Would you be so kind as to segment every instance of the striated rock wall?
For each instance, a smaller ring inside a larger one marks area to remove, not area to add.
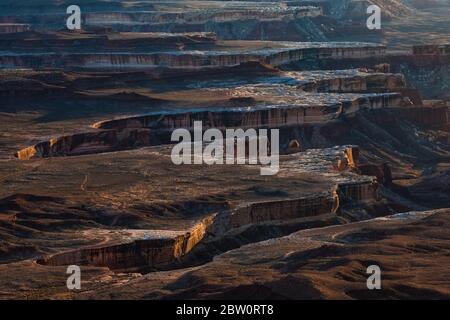
[[[250,204],[236,209],[232,212],[230,222],[232,227],[238,227],[249,224],[278,220],[286,220],[314,216],[337,211],[339,202],[337,198],[331,194],[327,193],[318,195],[290,200],[273,201]]]
[[[88,154],[130,149],[153,145],[157,145],[170,142],[170,136],[159,134],[146,129],[126,129],[124,130],[104,130],[96,132],[81,133],[52,139],[48,141],[45,141],[21,150],[16,153],[16,157],[22,160],[26,160],[34,158],[62,156],[71,156]]]
[[[86,32],[70,33],[61,31],[57,33],[49,32],[37,32],[34,31],[17,34],[4,34],[0,39],[0,49],[10,52],[13,50],[19,55],[34,52],[74,53],[117,52],[146,52],[166,50],[175,50],[181,47],[187,47],[192,50],[208,48],[215,44],[217,38],[214,33],[199,32],[195,33],[116,33],[100,33]]]
[[[268,4],[257,4],[253,7],[236,9],[225,8],[219,9],[186,10],[175,12],[120,12],[96,13],[88,14],[84,25],[89,29],[106,26],[112,30],[119,32],[176,32],[188,30],[192,32],[215,32],[221,40],[259,40],[302,41],[325,41],[330,40],[323,35],[320,20],[323,12],[322,8],[317,6],[301,7],[294,6],[284,7],[272,3]],[[250,2],[240,2],[248,4]]]
[[[423,97],[427,99],[449,99],[448,87],[450,86],[450,54],[417,54],[411,55],[395,55],[375,56],[367,58],[345,58],[337,59],[333,58],[313,59],[308,59],[300,60],[279,66],[282,70],[337,70],[359,68],[375,69],[380,66],[389,66],[390,72],[403,74],[407,85],[409,87],[418,89]],[[432,47],[430,52],[434,52]]]
[[[440,107],[413,107],[400,109],[396,110],[398,111],[401,117],[421,126],[428,127],[447,128],[448,130],[450,124],[449,119],[449,109],[445,106]]]
[[[38,260],[40,264],[57,266],[60,265],[83,265],[104,266],[112,269],[129,268],[146,265],[154,266],[154,265],[171,262],[174,257],[174,249],[177,245],[177,241],[173,239],[159,239],[155,240],[140,240],[132,243],[96,248],[89,248],[71,251],[58,254]]]
[[[116,53],[92,54],[88,53],[82,54],[12,54],[0,56],[0,68],[26,67],[31,68],[63,68],[67,69],[88,68],[100,69],[147,68],[163,67],[170,68],[189,68],[235,66],[250,61],[255,61],[276,66],[305,59],[314,59],[333,58],[337,59],[348,58],[362,58],[383,56],[385,52],[385,46],[357,43],[302,43],[301,45],[292,43],[286,43],[286,48],[264,50],[227,52],[209,51],[201,52],[191,51],[150,53],[146,54]]]
[[[409,121],[419,126],[441,128],[448,128],[449,124],[449,114],[448,107],[444,106],[424,107],[419,107],[412,106],[408,107],[396,107],[385,109],[377,109],[372,111],[373,121],[380,125],[392,125],[399,121],[399,119]],[[395,113],[395,118],[391,118],[392,113]]]
[[[337,213],[341,205],[351,201],[353,203],[360,201],[374,201],[378,199],[377,190],[378,185],[375,177],[362,177],[348,171],[344,173],[332,173],[337,175],[339,183],[329,191],[301,197],[244,204],[230,209],[224,209],[218,212],[213,209],[190,230],[182,234],[155,236],[151,238],[142,238],[124,243],[112,243],[103,246],[83,248],[76,250],[59,253],[41,258],[38,263],[46,265],[84,265],[103,266],[115,270],[123,270],[162,269],[169,268],[182,257],[186,255],[198,244],[207,237],[219,238],[226,235],[230,230],[251,224],[292,220],[300,218],[320,216],[326,214]],[[337,160],[345,160],[349,169],[359,168],[359,149],[355,146],[342,146],[329,149],[317,154],[321,154],[323,162],[312,166],[324,175],[329,166]],[[295,166],[299,166],[297,161],[304,157],[308,158],[312,155],[304,153],[292,157]]]
[[[96,132],[81,133],[48,140],[18,151],[15,156],[23,161],[34,158],[62,156],[71,156],[95,153],[108,152],[164,144],[170,144],[172,130],[179,128],[193,129],[194,121],[202,121],[203,129],[216,128],[223,130],[227,128],[278,128],[326,122],[345,114],[351,114],[364,109],[375,109],[399,105],[401,101],[401,96],[397,94],[369,95],[335,105],[310,107],[304,106],[283,106],[276,108],[256,108],[250,111],[239,109],[211,111],[199,110],[195,112],[158,114],[107,121],[94,124],[95,128],[103,130]]]
[[[115,82],[120,81],[131,84],[141,80],[159,80],[165,78],[179,78],[185,76],[205,78],[209,75],[215,76],[221,74],[227,75],[242,74],[248,76],[261,74],[267,77],[264,84],[256,86],[249,85],[235,88],[233,90],[220,88],[216,89],[234,93],[232,97],[244,98],[248,99],[248,93],[269,96],[276,91],[271,81],[284,81],[278,85],[281,89],[288,90],[299,96],[301,90],[316,93],[354,93],[358,92],[365,93],[401,92],[404,96],[417,97],[417,105],[421,105],[420,97],[414,89],[405,88],[406,84],[404,78],[401,74],[381,73],[373,73],[357,70],[337,70],[313,72],[309,71],[301,72],[280,72],[276,68],[253,61],[233,67],[221,67],[192,71],[172,68],[163,70],[124,72],[109,72],[102,74],[102,83],[114,85]],[[5,97],[34,96],[47,97],[58,95],[70,96],[85,97],[80,90],[80,86],[84,88],[89,85],[98,85],[97,78],[89,73],[76,73],[87,77],[79,79],[71,79],[68,74],[60,71],[23,71],[2,70],[0,77],[0,96]],[[116,99],[120,99],[120,94],[116,94],[109,97]]]
[[[335,76],[335,78],[327,79],[323,79],[312,81],[304,85],[301,85],[300,88],[306,91],[313,92],[384,92],[404,90],[406,83],[404,77],[400,74],[370,73],[364,76],[344,77]]]
[[[122,24],[126,25],[149,24],[162,24],[166,23],[175,24],[198,24],[216,22],[248,20],[259,20],[263,21],[267,20],[296,19],[303,17],[315,17],[323,14],[322,8],[309,6],[310,7],[266,7],[242,9],[238,10],[234,9],[222,10],[207,9],[201,10],[189,10],[177,12],[160,12],[156,11],[144,12],[118,12],[90,13],[86,14],[85,21],[86,25],[109,25]]]
[[[335,105],[311,106],[277,106],[277,108],[255,108],[251,110],[234,109],[213,111],[207,111],[199,110],[194,112],[166,114],[159,114],[100,122],[93,125],[95,128],[102,129],[142,128],[163,129],[188,128],[193,128],[194,121],[202,121],[204,128],[214,127],[215,128],[232,128],[236,127],[243,128],[275,127],[325,122],[341,115],[356,112],[363,109],[374,109],[399,105],[401,101],[401,95],[397,94],[374,94],[343,102]]]

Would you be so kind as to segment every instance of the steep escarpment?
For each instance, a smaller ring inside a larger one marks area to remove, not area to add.
[[[94,247],[65,252],[45,257],[37,261],[41,264],[57,266],[60,265],[80,265],[103,266],[116,270],[127,269],[129,270],[143,268],[149,269],[160,268],[172,262],[176,259],[188,253],[198,242],[202,240],[208,227],[212,222],[212,218],[206,218],[200,222],[187,233],[179,235],[174,238],[141,239],[128,243],[98,247]]]
[[[195,10],[180,12],[122,12],[100,13],[91,13],[86,18],[87,25],[100,24],[134,24],[144,23],[148,24],[155,23],[161,24],[170,22],[199,24],[207,22],[211,22],[248,20],[275,20],[292,19],[309,16],[314,17],[322,14],[322,8],[310,6],[304,7],[290,6],[286,7],[280,6],[276,6],[272,8],[266,7],[262,7],[258,8],[257,4],[253,7],[238,9],[231,8],[223,10],[216,9],[204,10]]]
[[[446,266],[448,262],[446,239],[448,235],[448,209],[420,212],[410,212],[389,217],[350,224],[324,228],[313,228],[296,232],[288,236],[247,245],[223,254],[210,263],[188,272],[179,272],[172,278],[162,281],[149,275],[138,281],[132,280],[116,289],[116,298],[125,297],[149,297],[144,292],[153,292],[151,299],[161,297],[174,299],[185,297],[192,299],[267,299],[271,298],[286,299],[418,299],[447,299],[449,295],[449,288],[446,282],[442,280],[442,274],[446,274]],[[386,278],[381,290],[367,290],[367,267],[379,262]],[[108,297],[109,290],[99,287],[94,296]],[[418,265],[404,261],[422,261]],[[92,298],[93,294],[87,293],[83,298]],[[158,289],[162,287],[166,290],[163,295]],[[303,290],[291,289],[295,286]],[[133,284],[133,291],[128,285]]]
[[[20,33],[26,32],[26,31],[30,30],[31,26],[27,24],[13,23],[0,23],[0,34]]]
[[[232,208],[210,213],[198,222],[187,232],[175,232],[171,237],[167,236],[168,232],[156,233],[150,230],[148,235],[126,242],[122,240],[116,240],[106,244],[98,246],[93,246],[46,256],[38,260],[40,264],[53,266],[74,264],[81,265],[104,266],[114,270],[143,270],[147,272],[156,269],[165,269],[179,266],[178,261],[183,260],[202,241],[216,242],[239,228],[247,228],[252,225],[277,223],[307,218],[320,221],[328,215],[333,215],[340,211],[340,206],[350,201],[354,204],[360,202],[378,202],[377,185],[373,177],[360,176],[342,168],[335,173],[339,176],[342,172],[341,182],[328,191],[299,198],[291,198],[273,201],[254,202]],[[323,163],[315,168],[318,174],[324,174],[330,164],[348,163],[348,168],[358,168],[358,149],[355,145],[327,150],[315,150],[316,157],[323,157]],[[310,157],[310,154],[298,154],[293,158],[300,162],[303,157]],[[291,232],[294,225],[300,228],[303,224],[295,224],[283,232]],[[290,166],[288,161],[287,167],[283,169],[288,172]],[[262,237],[271,237],[268,233]],[[254,240],[259,241],[261,236]]]
[[[180,113],[169,114],[165,113],[103,122],[94,124],[95,128],[103,130],[96,132],[83,133],[52,139],[21,150],[16,153],[16,157],[23,160],[42,157],[68,156],[115,151],[171,143],[171,132],[178,128],[193,129],[195,121],[202,121],[203,130],[210,128],[216,128],[224,130],[228,128],[274,128],[319,123],[323,123],[360,110],[382,108],[386,106],[394,106],[399,104],[401,100],[400,94],[374,94],[361,97],[354,97],[355,100],[345,101],[345,96],[335,96],[335,102],[322,106],[299,106],[257,107],[252,110],[231,109],[227,110],[207,111],[202,110]],[[319,99],[323,97],[319,94],[319,96],[312,96],[313,99]]]
[[[179,127],[193,130],[195,121],[202,121],[202,130],[215,127],[224,130],[228,128],[280,128],[280,153],[290,152],[290,143],[295,140],[301,142],[301,151],[311,147],[331,146],[333,142],[323,143],[323,133],[334,127],[339,128],[339,122],[347,118],[351,121],[360,112],[364,112],[370,115],[376,125],[385,125],[394,126],[395,119],[401,119],[408,128],[412,123],[421,127],[442,129],[446,130],[448,126],[448,108],[444,106],[438,107],[401,107],[401,96],[397,94],[381,95],[372,95],[352,101],[344,101],[336,105],[312,107],[293,106],[273,108],[256,108],[252,110],[231,109],[217,112],[200,110],[186,113],[166,113],[147,116],[128,118],[97,123],[93,126],[101,130],[55,138],[20,150],[16,153],[16,157],[23,160],[61,156],[69,156],[125,150],[174,143],[171,139],[171,132]]]
[[[222,39],[297,41],[329,41],[351,35],[357,40],[372,38],[380,40],[380,33],[367,30],[365,24],[367,7],[372,4],[378,4],[382,9],[383,19],[408,16],[412,12],[406,5],[394,0],[366,1],[309,1],[279,3],[275,2],[241,1],[230,2],[210,1],[197,2],[189,1],[171,3],[161,2],[144,3],[140,2],[102,3],[80,3],[83,12],[82,19],[83,29],[92,31],[143,32],[163,32],[168,33],[187,32],[214,32]],[[43,29],[60,30],[62,21],[66,18],[65,10],[69,3],[41,4],[40,10],[46,13],[37,16],[30,13],[32,6],[15,4],[12,8],[6,5],[1,10],[6,16],[0,18],[1,22],[29,24],[34,29],[39,30]]]
[[[365,14],[368,7],[373,4],[378,5],[381,9],[382,14],[384,19],[391,19],[395,17],[401,17],[408,16],[412,12],[411,8],[407,6],[404,2],[397,0],[382,0],[364,1],[345,0],[341,1],[328,1],[330,4],[330,12],[344,19],[358,21],[365,21],[367,17]]]
[[[16,155],[18,159],[29,159],[39,157],[68,156],[73,156],[94,153],[98,153],[129,149],[161,144],[156,134],[152,134],[151,130],[103,130],[98,132],[86,133],[82,133],[53,139],[49,141],[42,142],[30,147],[18,151]],[[165,143],[168,143],[168,139],[166,139]]]
[[[353,57],[361,58],[375,56],[382,56],[386,50],[384,46],[368,43],[351,43],[341,42],[319,43],[315,42],[297,43],[284,42],[275,46],[279,48],[249,50],[244,47],[238,47],[227,51],[209,50],[204,52],[190,51],[180,51],[149,53],[109,53],[105,54],[97,53],[69,54],[46,53],[34,54],[8,54],[0,56],[0,68],[34,68],[38,69],[53,68],[78,69],[134,69],[139,68],[143,69],[160,67],[173,68],[187,68],[233,66],[252,61],[257,61],[274,66],[302,60],[309,58],[319,59],[325,57],[334,57],[338,59]],[[262,45],[259,41],[256,45]]]

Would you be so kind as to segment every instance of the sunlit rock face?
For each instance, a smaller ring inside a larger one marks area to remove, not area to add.
[[[290,20],[303,17],[314,17],[322,15],[322,9],[318,7],[287,7],[277,6],[271,7],[255,6],[241,9],[235,8],[216,9],[176,12],[151,12],[129,13],[125,12],[115,13],[92,13],[87,15],[86,22],[89,26],[97,24],[106,25],[122,24],[127,25],[134,24],[138,25],[151,24],[176,23],[182,23],[191,24],[211,22],[220,22],[246,20],[273,21],[271,20]]]
[[[19,33],[25,32],[29,30],[31,26],[27,24],[9,23],[0,23],[0,34],[4,34]]]
[[[338,15],[344,19],[362,20],[366,20],[367,15],[364,14],[365,9],[374,4],[379,6],[381,8],[381,12],[384,18],[391,18],[401,16],[406,16],[411,13],[411,8],[407,4],[402,1],[398,0],[386,0],[364,1],[345,0],[343,1],[331,1],[331,8],[332,12]]]
[[[0,68],[36,68],[41,69],[50,68],[114,70],[162,68],[199,68],[233,66],[252,61],[257,61],[274,66],[310,59],[320,59],[324,57],[339,59],[350,58],[365,58],[384,55],[385,46],[367,43],[332,42],[328,43],[308,42],[304,43],[284,42],[275,43],[248,42],[244,43],[231,43],[229,49],[220,51],[212,49],[205,51],[195,51],[183,50],[149,53],[128,53],[124,52],[114,53],[86,53],[72,54],[68,53],[60,54],[56,53],[16,54],[7,54],[0,57]],[[273,46],[271,49],[266,46]]]
[[[100,122],[93,124],[94,128],[102,130],[97,132],[90,132],[55,138],[18,151],[16,155],[19,159],[28,159],[42,157],[67,156],[123,150],[170,143],[172,130],[182,128],[193,130],[195,122],[201,121],[203,129],[216,128],[224,131],[228,128],[278,128],[311,125],[319,125],[366,110],[397,107],[403,107],[403,97],[397,93],[372,94],[364,93],[359,94],[343,93],[314,93],[301,90],[299,86],[294,86],[295,81],[302,84],[308,89],[312,89],[308,84],[316,83],[312,80],[319,77],[324,81],[323,75],[305,73],[303,77],[298,73],[287,73],[292,77],[289,85],[275,84],[219,89],[207,89],[207,92],[214,92],[221,96],[228,96],[231,101],[245,99],[254,101],[253,105],[245,107],[203,108],[187,110],[169,113],[160,113]],[[384,81],[395,83],[401,88],[403,84],[402,78],[394,75],[387,75]],[[355,81],[354,77],[357,70],[341,76],[343,80]],[[357,78],[372,81],[371,74],[362,74]],[[336,86],[334,91],[348,91],[348,87]],[[283,142],[283,152],[287,152],[289,145]],[[374,74],[375,83],[379,83],[380,75]],[[367,85],[363,88],[359,87],[359,91],[367,91]],[[309,75],[310,79],[304,77]]]

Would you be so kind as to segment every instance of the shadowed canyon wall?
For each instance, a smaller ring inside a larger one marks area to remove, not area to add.
[[[300,107],[295,106],[274,108],[256,108],[250,111],[238,109],[234,110],[205,111],[199,110],[195,112],[153,115],[107,121],[94,124],[94,127],[103,130],[96,132],[83,133],[52,139],[21,150],[16,153],[16,157],[23,160],[34,158],[60,156],[70,156],[130,149],[148,146],[172,143],[170,139],[172,130],[179,128],[184,128],[192,130],[195,121],[202,121],[203,129],[214,128],[225,130],[225,128],[276,128],[326,122],[344,115],[353,113],[365,109],[376,109],[400,104],[402,97],[398,94],[373,94],[350,101],[346,101],[332,106]]]

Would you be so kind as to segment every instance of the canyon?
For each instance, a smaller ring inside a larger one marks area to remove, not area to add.
[[[448,282],[450,183],[449,25],[442,15],[450,9],[447,3],[437,1],[422,11],[422,1],[327,1],[82,1],[82,31],[63,30],[67,1],[46,0],[36,4],[20,0],[0,3],[0,299],[440,299],[450,298]],[[259,165],[175,165],[171,160],[173,130],[182,129],[193,131],[196,120],[206,129],[279,129],[279,171],[274,176],[261,176]],[[387,274],[381,290],[366,290],[365,269],[375,263]],[[367,30],[365,5],[370,2],[382,7],[383,30]],[[66,289],[66,268],[76,264],[82,269],[82,290]]]

